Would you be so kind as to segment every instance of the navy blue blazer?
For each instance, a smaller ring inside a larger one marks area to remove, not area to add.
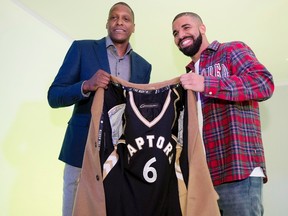
[[[99,40],[88,40],[74,41],[69,49],[59,70],[55,78],[48,91],[48,99],[49,105],[53,108],[65,107],[74,105],[73,113],[69,121],[63,142],[59,157],[59,160],[76,167],[82,167],[82,163],[91,116],[91,110],[90,112],[94,94],[91,94],[88,98],[83,96],[81,92],[81,86],[84,80],[90,79],[99,68],[109,73],[110,71],[107,53],[105,37]],[[149,82],[152,66],[142,57],[132,50],[131,55],[131,77],[129,81],[135,83],[141,83],[145,84]]]

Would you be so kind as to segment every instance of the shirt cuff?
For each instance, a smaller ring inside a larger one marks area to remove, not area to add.
[[[206,96],[213,97],[214,97],[218,94],[219,88],[219,79],[215,77],[205,77],[204,83],[205,89],[204,91]]]
[[[83,86],[86,81],[87,80],[83,81],[82,85],[81,86],[81,92],[84,97],[89,97],[91,92],[89,92],[85,94],[83,91]]]

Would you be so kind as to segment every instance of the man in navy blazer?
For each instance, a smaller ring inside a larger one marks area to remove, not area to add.
[[[118,2],[111,7],[106,26],[109,35],[99,40],[88,40],[74,41],[68,51],[62,65],[48,91],[48,99],[49,105],[53,108],[66,107],[74,105],[73,113],[69,121],[59,157],[61,161],[65,162],[64,177],[63,215],[71,215],[73,207],[74,198],[83,158],[84,152],[91,116],[90,111],[95,90],[99,87],[105,88],[108,84],[110,79],[110,74],[114,75],[135,83],[148,83],[150,79],[151,65],[142,57],[132,50],[129,41],[131,35],[134,31],[135,26],[134,21],[134,14],[130,6],[123,2]]]

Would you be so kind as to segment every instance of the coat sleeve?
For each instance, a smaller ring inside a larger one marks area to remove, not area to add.
[[[74,41],[68,51],[64,59],[63,63],[58,72],[53,82],[49,88],[48,93],[48,101],[49,105],[53,108],[64,107],[72,105],[85,98],[82,94],[81,90],[83,81],[79,80],[81,70],[80,65],[81,53],[78,45],[78,41]]]

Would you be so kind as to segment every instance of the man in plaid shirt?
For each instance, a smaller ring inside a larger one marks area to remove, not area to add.
[[[186,68],[188,73],[182,75],[180,79],[184,88],[195,91],[199,103],[198,115],[206,152],[207,161],[214,186],[220,197],[218,203],[221,214],[225,216],[242,216],[263,215],[262,196],[262,186],[267,180],[263,145],[262,141],[259,108],[258,102],[266,100],[271,97],[274,90],[274,85],[272,76],[266,68],[259,62],[251,49],[245,44],[239,41],[224,43],[216,41],[209,43],[205,34],[206,28],[199,16],[191,11],[177,14],[172,23],[174,42],[182,53],[193,59]]]

